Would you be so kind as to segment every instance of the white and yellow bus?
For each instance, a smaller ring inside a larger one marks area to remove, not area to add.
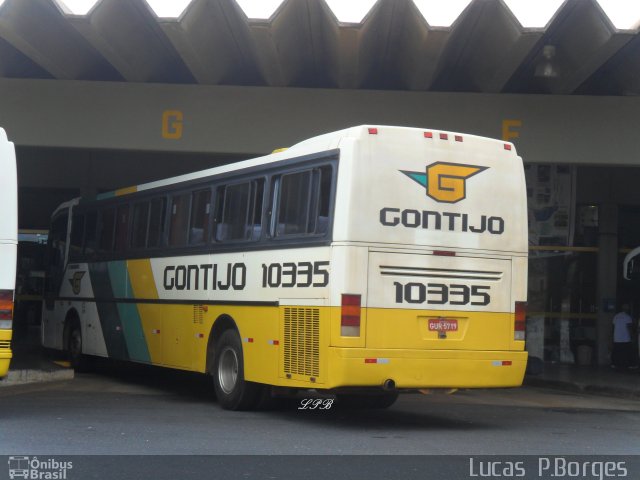
[[[125,189],[94,199],[77,199],[61,205],[53,215],[49,239],[49,261],[42,330],[44,346],[68,351],[76,366],[89,354],[211,374],[220,405],[229,409],[248,409],[274,389],[315,389],[335,393],[339,399],[382,408],[393,403],[399,391],[435,388],[507,387],[521,385],[526,364],[524,345],[524,308],[527,273],[527,215],[523,165],[512,144],[474,136],[430,130],[383,126],[360,126],[316,137],[268,156]]]
[[[18,232],[17,180],[15,152],[13,143],[9,142],[5,131],[0,127],[0,204],[2,208],[0,215],[0,378],[6,376],[12,356],[11,347],[16,271]]]

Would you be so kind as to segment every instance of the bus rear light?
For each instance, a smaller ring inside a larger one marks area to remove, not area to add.
[[[376,128],[368,128],[368,133],[372,135],[374,135],[378,134],[378,129]]]
[[[13,290],[0,290],[0,329],[4,329],[7,330],[12,328],[13,312],[13,306],[14,308],[13,299]]]
[[[424,132],[424,138],[427,138],[432,139],[433,137],[433,133],[431,132]]]
[[[456,256],[456,252],[452,251],[436,250],[433,253],[434,255],[439,256]]]
[[[361,312],[361,295],[351,294],[342,294],[341,305],[341,335],[344,336],[352,336],[350,337],[360,336]]]
[[[526,323],[526,302],[520,302],[516,301],[515,304],[515,313],[514,336],[514,340],[525,341]]]

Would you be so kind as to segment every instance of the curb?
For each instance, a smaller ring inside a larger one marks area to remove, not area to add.
[[[638,390],[620,388],[597,385],[581,384],[558,380],[525,377],[524,384],[528,386],[555,389],[575,393],[583,393],[608,396],[629,399],[640,400],[640,391]]]
[[[70,380],[74,378],[74,370],[69,368],[62,368],[50,371],[33,369],[10,370],[7,375],[0,383],[0,387],[20,385],[35,383],[39,383],[66,380]]]

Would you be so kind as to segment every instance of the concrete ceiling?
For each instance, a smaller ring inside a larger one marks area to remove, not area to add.
[[[177,19],[159,18],[145,0],[99,0],[86,15],[74,15],[56,0],[6,0],[0,8],[0,77],[136,82],[358,89],[380,89],[459,92],[613,95],[640,95],[640,35],[637,29],[619,30],[596,0],[560,0],[547,25],[540,28],[523,28],[521,22],[503,0],[472,0],[448,27],[431,27],[428,22],[429,15],[412,0],[377,0],[360,23],[340,23],[325,0],[283,0],[268,20],[249,19],[236,0],[182,0],[186,8]],[[550,61],[556,76],[540,75]]]

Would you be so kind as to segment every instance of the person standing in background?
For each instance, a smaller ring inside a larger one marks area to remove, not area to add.
[[[626,369],[635,364],[632,337],[632,329],[633,321],[629,313],[629,304],[623,304],[620,312],[614,316],[612,321],[613,325],[613,341],[611,361],[612,368],[621,369]]]

